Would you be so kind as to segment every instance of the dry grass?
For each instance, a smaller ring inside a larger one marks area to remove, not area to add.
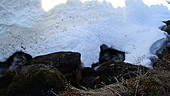
[[[141,70],[139,70],[139,74],[138,77],[129,79],[127,80],[123,80],[120,82],[115,83],[110,85],[105,85],[104,87],[97,89],[90,90],[86,91],[78,89],[74,87],[70,86],[67,91],[66,91],[62,94],[58,95],[61,96],[170,96],[170,72],[157,71],[157,70],[150,69],[144,74],[140,74]]]
[[[61,96],[122,96],[123,94],[127,94],[126,96],[128,96],[128,89],[121,83],[120,82],[118,83],[106,86],[102,88],[91,90],[86,91],[78,89],[74,87],[70,86],[67,91],[62,94],[58,95]]]

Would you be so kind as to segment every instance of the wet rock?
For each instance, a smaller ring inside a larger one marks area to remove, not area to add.
[[[165,56],[158,62],[153,65],[153,68],[156,70],[161,70],[166,72],[170,71],[170,55],[167,55]]]
[[[8,96],[56,96],[52,93],[58,94],[66,88],[66,80],[64,75],[62,74],[57,70],[52,70],[41,68],[32,68],[27,75],[21,74],[16,74],[14,78],[8,89]]]
[[[99,62],[100,64],[106,62],[110,60],[115,60],[124,61],[125,59],[125,52],[122,52],[107,46],[107,45],[104,44],[100,46],[100,48],[101,52],[100,50]]]
[[[106,62],[100,65],[98,69],[97,68],[97,72],[101,78],[102,81],[106,84],[111,84],[121,80],[122,79],[127,79],[135,77],[141,74],[147,73],[146,72],[150,69],[143,66],[134,65],[127,63],[123,63],[125,62],[111,60],[111,61]]]
[[[17,52],[16,52],[12,55],[4,62],[0,62],[0,74],[2,75],[9,69],[13,69],[13,70],[17,69],[17,67],[21,66],[28,61],[32,59],[32,56],[26,53],[19,51]]]
[[[81,67],[77,77],[78,77],[78,81],[80,85],[85,87],[89,89],[90,88],[94,88],[95,85],[100,83],[100,80],[98,79],[100,79],[96,71],[88,67]]]

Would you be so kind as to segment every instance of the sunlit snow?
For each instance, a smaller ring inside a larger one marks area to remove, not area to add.
[[[30,54],[34,57],[36,56],[54,52],[63,51],[73,51],[81,53],[81,59],[85,67],[86,66],[91,66],[91,64],[98,61],[100,49],[100,45],[105,44],[112,47],[122,51],[126,52],[125,56],[125,61],[134,64],[141,64],[150,67],[152,63],[158,60],[157,53],[161,52],[161,50],[167,46],[168,39],[169,35],[167,35],[158,28],[163,25],[162,21],[170,19],[170,13],[169,4],[162,0],[0,0],[0,56],[0,60],[4,61],[7,58],[16,51],[20,51],[21,50]]]

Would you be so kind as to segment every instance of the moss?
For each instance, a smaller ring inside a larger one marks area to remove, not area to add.
[[[19,74],[15,76],[13,81],[10,85],[8,89],[8,95],[11,96],[23,96],[27,95],[32,96],[42,96],[40,95],[44,94],[48,95],[53,93],[47,93],[51,90],[52,90],[56,93],[61,91],[64,90],[66,81],[65,77],[57,70],[52,70],[41,68],[32,68],[27,75]],[[43,89],[43,93],[42,91]]]
[[[63,75],[57,70],[52,70],[41,68],[35,68],[31,69],[29,74],[27,78],[35,85],[44,87],[45,85],[45,89],[53,88],[55,89],[60,87],[64,87],[62,86],[64,85],[66,80],[64,75]]]
[[[6,96],[7,94],[8,86],[11,84],[14,77],[15,73],[13,70],[9,70],[6,72],[5,73],[3,76],[3,77],[0,78],[0,96]]]
[[[0,78],[0,88],[7,88],[12,81],[14,77],[15,73],[13,70],[9,70],[6,72],[5,73],[3,76],[3,77]]]
[[[29,86],[28,81],[25,75],[19,74],[15,75],[15,76],[12,83],[10,85],[8,89],[8,95],[11,96],[17,96],[18,94],[22,94],[20,95],[18,96],[21,96],[24,92],[25,93],[29,91],[27,89],[29,88],[28,84]]]

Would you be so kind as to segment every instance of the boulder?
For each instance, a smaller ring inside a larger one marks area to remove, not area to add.
[[[80,68],[81,62],[80,58],[81,54],[77,52],[58,52],[49,54],[46,55],[38,56],[34,58],[30,61],[30,65],[36,64],[40,64],[49,65],[54,67],[60,71],[63,75],[67,76],[72,75],[77,76],[77,74]]]
[[[99,77],[96,71],[88,67],[81,67],[77,77],[78,77],[78,81],[80,85],[86,87],[87,89],[92,88],[94,88],[95,85],[99,83],[100,83],[99,78]]]
[[[28,62],[23,66],[19,69],[19,72],[23,73],[27,73],[28,69],[34,67],[40,67],[50,69],[57,69],[66,77],[68,82],[72,85],[74,86],[78,86],[77,79],[77,75],[81,65],[81,59],[80,61],[81,55],[81,54],[77,52],[57,52],[55,53],[48,54],[46,55],[38,56],[34,58]]]
[[[105,83],[106,84],[111,84],[121,80],[122,79],[127,79],[135,77],[141,74],[142,74],[146,73],[149,69],[149,68],[142,66],[134,65],[127,63],[123,63],[125,62],[111,60],[111,61],[106,62],[100,65],[98,69],[97,68],[97,72],[101,78],[101,81]]]
[[[158,62],[153,65],[153,68],[156,70],[165,71],[166,72],[170,71],[170,55],[167,55],[165,56]]]
[[[15,75],[15,76],[12,82],[9,86],[8,91],[8,96],[55,96],[55,94],[59,94],[60,92],[65,90],[66,86],[66,80],[64,75],[62,74],[57,70],[52,70],[41,68],[32,68],[27,75],[23,74],[19,74]]]

